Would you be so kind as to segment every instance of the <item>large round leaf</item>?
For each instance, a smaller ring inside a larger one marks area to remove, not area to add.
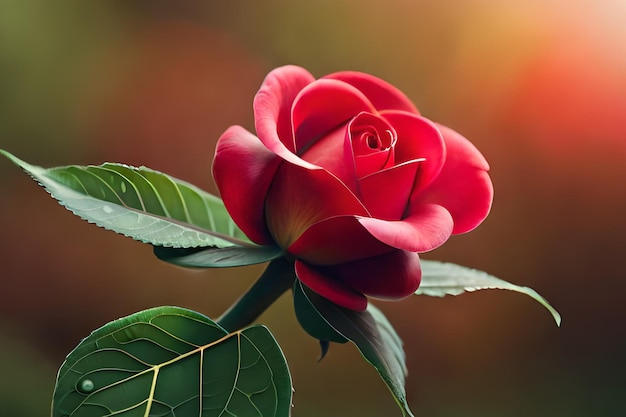
[[[255,326],[230,334],[208,318],[196,312],[176,307],[160,307],[143,311],[110,323],[95,331],[78,345],[69,355],[59,371],[53,399],[52,417],[101,417],[114,415],[119,417],[150,416],[176,417],[185,416],[216,417],[221,416],[284,417],[290,415],[292,390],[291,381],[285,358],[271,333],[264,326]]]

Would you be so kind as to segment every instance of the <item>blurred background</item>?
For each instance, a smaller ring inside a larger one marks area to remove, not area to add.
[[[216,192],[209,170],[217,137],[232,123],[252,129],[252,98],[268,70],[288,62],[306,67],[316,76],[350,68],[374,74],[401,88],[427,117],[453,127],[472,140],[490,161],[496,193],[492,215],[471,234],[454,237],[443,247],[423,257],[460,263],[536,289],[562,313],[563,325],[558,329],[545,309],[524,295],[493,290],[442,299],[416,297],[397,303],[378,303],[404,340],[410,374],[407,383],[408,400],[417,416],[624,416],[626,387],[625,281],[626,214],[626,3],[622,0],[528,0],[434,0],[200,1],[114,1],[100,2],[32,0],[0,3],[0,147],[36,165],[97,164],[107,161],[150,166]],[[225,270],[185,271],[158,261],[148,247],[74,218],[9,161],[0,159],[0,416],[48,416],[56,370],[68,352],[89,332],[111,320],[156,305],[179,305],[216,317],[252,283],[263,266]],[[289,296],[284,296],[260,319],[274,331],[291,365],[295,389],[293,416],[389,416],[401,414],[381,380],[351,345],[333,346],[327,358],[317,364],[318,344],[296,324]]]

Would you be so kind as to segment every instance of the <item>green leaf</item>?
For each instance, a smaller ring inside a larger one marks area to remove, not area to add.
[[[154,247],[154,252],[157,257],[162,260],[183,267],[205,268],[226,267],[231,267],[255,264],[267,262],[280,257],[284,255],[283,251],[278,246],[269,246],[246,247],[235,246],[223,248],[168,248],[157,246]]]
[[[339,343],[345,343],[349,340],[332,327],[332,326],[322,315],[316,308],[300,280],[296,279],[293,287],[294,307],[297,320],[305,331],[313,337],[321,341],[331,341]],[[325,356],[324,345],[322,345],[322,358]]]
[[[406,400],[405,383],[407,372],[404,353],[401,340],[382,312],[370,303],[366,311],[359,312],[343,308],[322,297],[302,284],[302,290],[321,317],[338,333],[355,344],[364,358],[375,368],[392,393],[404,416],[413,416]]]
[[[558,327],[561,323],[561,316],[546,300],[534,290],[528,287],[513,284],[479,270],[466,267],[451,263],[427,260],[421,260],[422,272],[422,279],[419,287],[415,294],[420,295],[425,295],[442,297],[446,295],[457,295],[467,292],[471,292],[484,289],[501,289],[515,291],[529,296],[537,301],[550,311]]]
[[[255,326],[229,334],[217,324],[199,313],[176,307],[160,307],[143,311],[112,322],[95,331],[78,345],[69,355],[59,371],[53,399],[52,417],[70,416],[76,417],[193,416],[207,417],[230,416],[285,417],[290,415],[292,390],[291,380],[285,359],[277,343],[266,327]]]
[[[64,206],[78,216],[89,222],[140,241],[159,246],[182,248],[195,247],[228,247],[235,246],[256,247],[233,222],[220,199],[190,184],[145,167],[136,168],[121,164],[108,163],[98,166],[68,166],[45,169],[25,162],[5,151],[0,150],[9,159],[24,170]]]

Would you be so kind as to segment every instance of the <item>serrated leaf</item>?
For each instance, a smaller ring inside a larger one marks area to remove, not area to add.
[[[162,260],[182,267],[201,268],[231,267],[249,265],[267,262],[280,257],[284,255],[283,251],[278,246],[266,246],[248,247],[236,246],[221,248],[168,248],[157,246],[154,247],[154,252],[157,257]]]
[[[233,416],[286,417],[290,415],[292,391],[291,380],[285,359],[277,343],[266,327],[255,326],[229,334],[217,324],[199,313],[176,307],[160,307],[143,311],[112,322],[95,331],[78,345],[69,355],[59,371],[53,399],[52,417],[156,416],[171,417],[184,416],[217,417]]]
[[[302,289],[316,310],[333,329],[347,339],[354,343],[362,355],[377,371],[391,392],[402,412],[403,416],[413,416],[406,399],[405,382],[407,371],[405,360],[405,354],[402,347],[402,341],[382,312],[370,303],[365,311],[359,312],[343,308],[324,298],[302,284]]]
[[[446,295],[457,295],[467,292],[471,292],[484,289],[501,289],[513,291],[528,295],[544,306],[552,315],[557,325],[560,326],[561,322],[561,316],[548,302],[548,301],[531,288],[513,284],[482,271],[466,267],[451,263],[427,260],[421,260],[422,272],[422,279],[419,287],[415,294],[442,297]]]
[[[47,169],[29,164],[5,151],[0,150],[9,159],[24,170],[65,207],[81,218],[106,229],[114,231],[145,243],[167,247],[185,248],[192,247],[230,247],[235,245],[249,247],[255,247],[233,222],[220,199],[190,184],[145,167],[138,168],[109,162],[99,166],[66,166]]]

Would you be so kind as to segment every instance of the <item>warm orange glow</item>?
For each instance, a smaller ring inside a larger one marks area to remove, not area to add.
[[[342,70],[359,70],[377,75],[404,90],[425,116],[454,128],[474,142],[490,162],[495,191],[493,211],[484,223],[471,234],[455,237],[427,257],[470,265],[538,290],[563,314],[563,327],[557,330],[544,309],[524,297],[496,292],[441,299],[411,299],[395,304],[380,304],[405,340],[409,365],[408,394],[417,416],[577,416],[623,415],[625,355],[624,317],[626,225],[626,0],[353,0],[214,2],[191,0],[180,2],[0,2],[0,146],[37,165],[98,164],[106,160],[151,166],[212,190],[211,161],[216,139],[230,124],[241,123],[252,130],[252,97],[269,69],[289,63],[309,68],[315,76]],[[0,415],[14,415],[36,403],[41,407],[29,415],[45,415],[50,393],[31,389],[31,381],[54,381],[54,370],[79,339],[108,320],[156,305],[175,304],[218,316],[260,272],[259,267],[187,273],[155,260],[149,248],[82,222],[64,210],[6,160],[0,160],[0,283],[0,332],[14,336],[0,338]],[[333,346],[326,360],[317,365],[317,345],[297,327],[287,296],[261,319],[276,333],[294,370],[296,416],[393,416],[395,406],[378,377],[350,346]],[[30,349],[50,367],[27,369],[30,358],[15,360]]]

